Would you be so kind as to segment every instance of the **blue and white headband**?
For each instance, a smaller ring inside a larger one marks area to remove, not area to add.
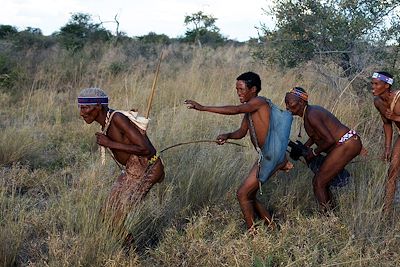
[[[377,73],[373,73],[372,78],[375,78],[385,82],[386,83],[390,84],[391,85],[392,85],[394,81],[393,78],[388,77],[382,74]]]
[[[92,105],[101,104],[108,105],[108,97],[106,96],[102,97],[78,97],[78,105]]]

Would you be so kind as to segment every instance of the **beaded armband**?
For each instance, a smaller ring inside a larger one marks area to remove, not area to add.
[[[153,164],[158,160],[159,156],[159,155],[157,152],[156,154],[152,156],[150,160],[148,161],[148,165],[152,165]]]

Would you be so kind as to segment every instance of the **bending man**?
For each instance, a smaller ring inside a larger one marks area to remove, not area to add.
[[[308,153],[305,158],[308,163],[321,153],[327,153],[326,157],[318,172],[314,175],[313,184],[314,193],[319,203],[325,209],[329,209],[331,202],[331,195],[329,189],[329,184],[336,175],[355,157],[361,153],[362,145],[360,138],[354,130],[350,130],[347,126],[343,125],[332,113],[320,106],[308,104],[308,95],[305,90],[299,87],[295,87],[285,95],[285,101],[287,109],[294,115],[301,116],[304,120],[304,127],[309,138],[305,144],[308,149]],[[313,149],[310,147],[315,143],[317,147]]]
[[[121,226],[125,217],[131,208],[144,198],[154,184],[162,181],[164,177],[164,167],[145,131],[147,125],[144,125],[134,119],[129,118],[122,113],[126,113],[129,117],[129,113],[109,109],[108,104],[108,96],[104,91],[98,88],[88,88],[81,91],[78,97],[78,103],[80,111],[80,115],[88,125],[95,121],[101,125],[102,132],[96,132],[97,144],[110,150],[115,161],[126,168],[114,183],[108,198],[105,210],[107,214],[112,214],[112,221]]]

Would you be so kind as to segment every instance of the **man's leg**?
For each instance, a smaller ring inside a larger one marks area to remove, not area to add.
[[[257,203],[255,197],[259,185],[258,180],[256,176],[258,167],[256,163],[252,168],[249,174],[243,182],[237,192],[237,197],[248,229],[251,229],[254,223],[254,216],[255,208],[262,218],[266,218],[271,219],[267,211],[262,209],[261,203]]]
[[[256,195],[257,195],[257,191],[255,191],[253,195],[254,203],[254,207],[257,214],[264,221],[267,226],[271,226],[271,222],[273,224],[272,217],[261,202],[257,200]],[[279,170],[281,170],[287,172],[291,169],[293,168],[293,164],[285,158],[285,159],[281,164],[277,165],[275,169],[268,178],[267,180],[272,176]]]
[[[265,225],[274,227],[272,220],[272,218],[270,214],[262,204],[260,201],[255,198],[254,201],[254,207],[257,214],[260,218],[264,221]]]
[[[137,191],[132,191],[133,194],[131,198],[131,202],[138,203],[144,199],[144,198],[150,190],[154,185],[154,184],[162,182],[165,176],[164,167],[163,163],[162,163],[161,159],[158,159],[154,164],[148,167],[143,175],[144,176],[140,178],[141,182],[140,186],[138,187]]]
[[[329,208],[331,197],[328,186],[330,181],[355,157],[360,153],[362,146],[359,137],[354,137],[345,143],[338,146],[331,151],[327,156],[324,162],[314,177],[313,183],[314,193],[320,205],[325,208]]]
[[[384,209],[386,213],[390,213],[391,212],[396,191],[396,186],[398,173],[400,169],[400,138],[397,138],[393,148],[391,160],[389,169],[388,174],[388,178],[386,186],[386,191],[384,205]]]

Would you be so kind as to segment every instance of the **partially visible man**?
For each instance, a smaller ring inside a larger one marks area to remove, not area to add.
[[[326,157],[323,163],[315,174],[313,181],[313,185],[314,193],[319,203],[326,212],[331,206],[332,198],[329,189],[329,184],[338,173],[355,157],[361,153],[362,145],[360,138],[354,130],[350,130],[347,126],[343,125],[332,113],[320,106],[308,104],[308,95],[304,89],[300,87],[295,87],[285,95],[285,101],[287,109],[294,115],[302,117],[304,121],[304,127],[309,138],[305,144],[308,149],[308,154],[304,157],[308,163],[315,157],[322,153],[327,153]],[[316,144],[316,148],[311,148],[312,144]]]
[[[95,121],[101,125],[103,131],[95,133],[97,140],[97,144],[110,150],[115,161],[121,165],[125,169],[112,186],[104,211],[111,216],[113,224],[121,225],[130,209],[144,198],[154,184],[162,181],[164,177],[164,167],[154,147],[147,136],[145,131],[146,127],[138,121],[131,119],[124,115],[125,111],[117,111],[113,110],[108,107],[108,96],[104,91],[98,88],[86,88],[79,93],[78,100],[78,104],[80,111],[80,115],[88,125]]]
[[[400,105],[398,100],[400,96],[400,91],[396,91],[391,88],[394,81],[392,74],[385,72],[377,72],[372,75],[372,79],[371,83],[372,87],[372,92],[374,96],[374,105],[379,112],[383,121],[383,127],[385,138],[385,147],[383,157],[384,161],[390,161],[390,166],[388,172],[388,178],[386,186],[386,191],[384,203],[384,209],[387,213],[391,211],[395,195],[397,179],[400,167],[400,139],[398,136],[392,148],[392,141],[393,131],[392,124],[394,123],[399,132],[400,126]]]

